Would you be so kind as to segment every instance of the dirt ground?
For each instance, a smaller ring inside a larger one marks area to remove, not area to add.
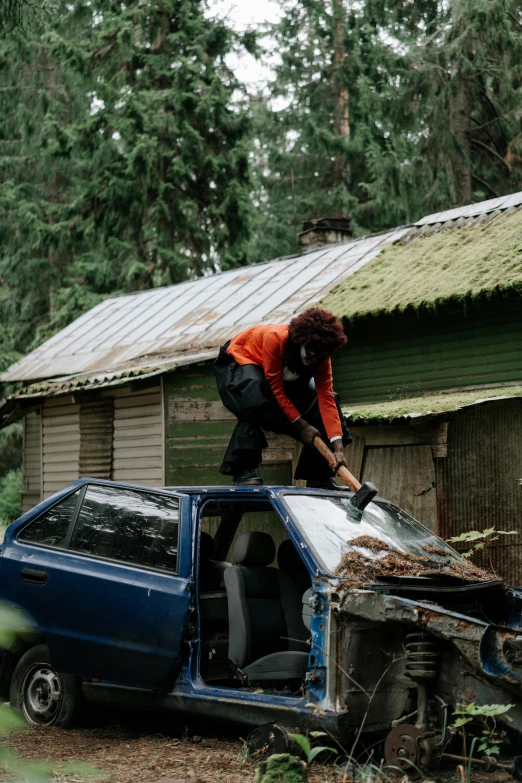
[[[94,716],[84,728],[70,730],[29,728],[12,731],[10,735],[2,740],[0,746],[31,762],[42,762],[55,783],[153,783],[177,779],[196,779],[201,783],[252,783],[256,763],[245,758],[243,738],[248,731],[212,723],[190,725],[165,717],[112,713],[108,711]],[[342,783],[342,773],[333,766],[313,764],[309,783]],[[504,772],[485,773],[473,770],[472,783],[507,783],[513,779]],[[464,783],[466,778],[456,774],[454,765],[435,771],[425,780]],[[15,779],[11,773],[0,768],[0,779],[6,783]],[[365,783],[384,783],[391,778],[374,776]]]
[[[194,777],[202,783],[252,783],[256,764],[245,759],[243,738],[247,736],[248,729],[235,729],[216,724],[187,725],[168,716],[162,720],[152,717],[106,712],[90,720],[88,726],[71,730],[30,728],[12,731],[9,737],[2,740],[0,746],[27,760],[43,762],[52,774],[52,780],[61,783],[149,783]],[[309,783],[340,783],[342,776],[332,768],[317,766]],[[0,772],[0,780],[8,782],[14,778],[5,770]],[[85,768],[85,763],[96,769],[90,773]]]

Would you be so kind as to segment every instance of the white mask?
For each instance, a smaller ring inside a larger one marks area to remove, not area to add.
[[[304,345],[300,345],[300,354],[302,362],[306,367],[309,363],[306,358],[306,350]]]

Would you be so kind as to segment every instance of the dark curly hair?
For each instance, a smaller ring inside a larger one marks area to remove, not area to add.
[[[342,325],[335,315],[323,309],[316,307],[311,307],[291,320],[289,328],[289,340],[298,345],[306,345],[308,350],[318,355],[329,356],[336,350],[346,344],[348,340],[344,332]]]

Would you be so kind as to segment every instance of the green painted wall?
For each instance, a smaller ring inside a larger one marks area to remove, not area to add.
[[[207,364],[180,369],[165,376],[164,388],[165,400],[165,461],[167,485],[231,485],[231,478],[219,474],[219,468],[236,420],[222,405],[216,387],[214,375],[211,365]],[[291,459],[278,459],[278,455],[266,450],[261,472],[265,484],[291,484]]]
[[[194,485],[199,486],[230,485],[233,481],[219,473],[219,467],[236,420],[222,405],[216,387],[212,367],[207,364],[178,370],[166,376],[164,382],[165,408],[165,452],[166,484],[170,486]],[[292,484],[292,462],[287,448],[286,453],[279,448],[264,451],[264,462],[260,471],[265,484]],[[272,536],[277,547],[288,535],[273,512],[246,513],[236,535],[246,530],[264,530]],[[206,531],[214,535],[218,519],[208,519],[202,527]],[[228,558],[233,561],[233,546]]]
[[[346,328],[349,339],[348,346],[334,355],[333,363],[335,387],[345,405],[357,402],[411,397],[423,392],[491,384],[503,384],[522,380],[522,297],[511,296],[474,304],[467,307],[440,308],[436,312],[366,319]]]

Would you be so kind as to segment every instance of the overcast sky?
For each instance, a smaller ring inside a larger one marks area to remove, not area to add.
[[[250,26],[257,27],[265,22],[276,22],[280,17],[280,11],[279,4],[273,0],[237,0],[233,2],[229,0],[210,0],[209,4],[212,13],[216,13],[220,16],[226,16],[237,31],[244,31]],[[234,58],[230,63],[239,79],[252,90],[262,86],[270,77],[271,73],[270,66],[255,59],[248,54],[241,58]]]

